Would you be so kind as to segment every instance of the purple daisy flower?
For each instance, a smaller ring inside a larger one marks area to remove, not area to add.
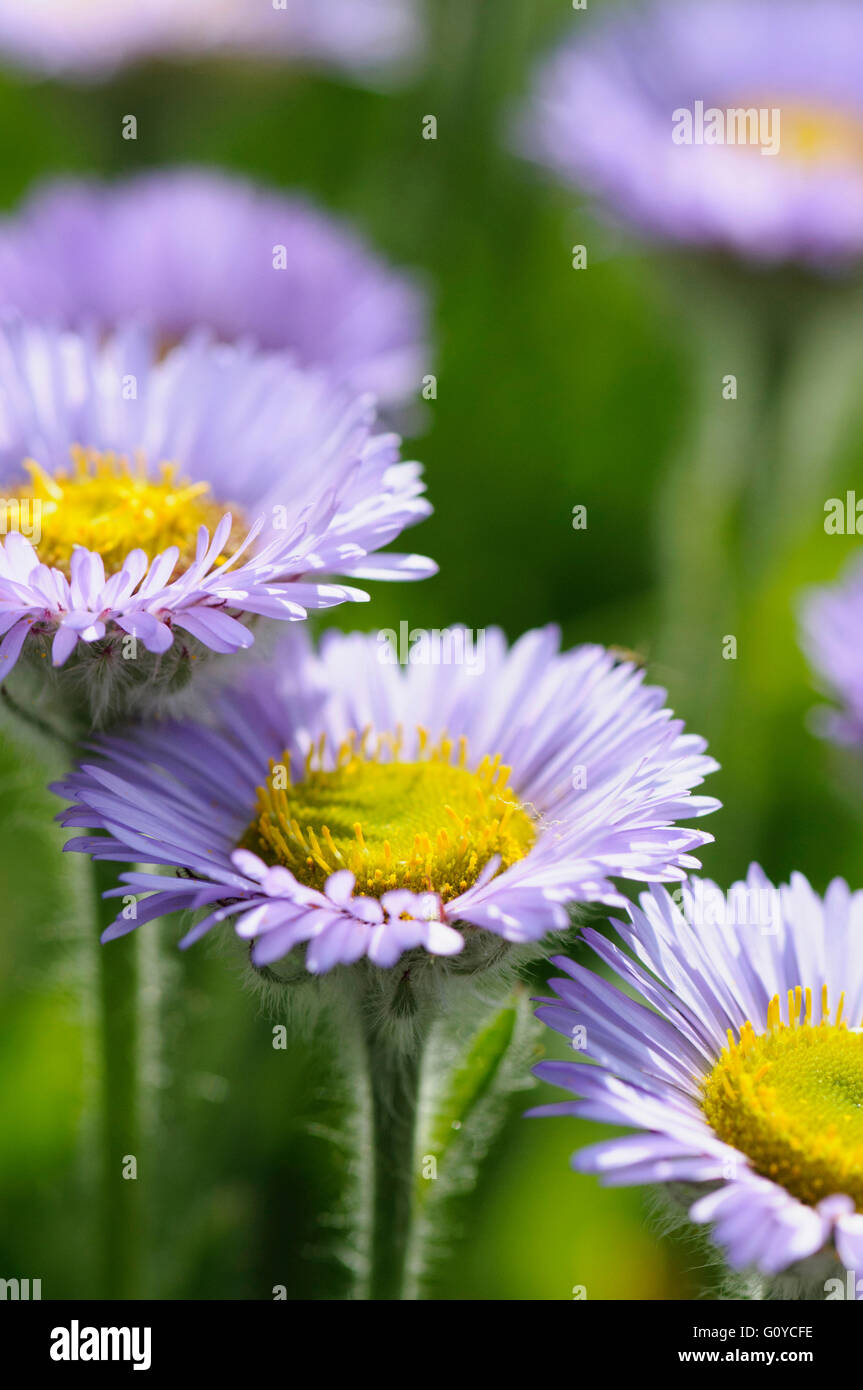
[[[594,25],[580,17],[572,22],[577,32],[541,70],[530,109],[518,135],[521,149],[567,181],[586,189],[618,220],[657,240],[724,248],[758,262],[800,261],[823,264],[860,257],[863,242],[863,10],[850,0],[745,0],[660,0],[639,10],[613,14]]]
[[[858,555],[851,561],[838,584],[809,591],[802,606],[802,643],[824,689],[841,704],[842,710],[825,709],[817,711],[820,730],[840,743],[863,747],[863,651],[860,646],[863,627],[863,559]]]
[[[125,64],[160,57],[192,58],[215,53],[237,53],[271,61],[296,61],[337,68],[356,74],[376,74],[415,57],[423,34],[417,0],[243,0],[146,0],[146,4],[125,4],[110,0],[4,0],[0,14],[0,52],[17,65],[42,73],[92,79],[106,77]]]
[[[692,1185],[705,1185],[688,1213],[695,1223],[711,1223],[732,1267],[775,1275],[821,1251],[831,1240],[847,1269],[863,1268],[863,1030],[863,894],[835,879],[822,901],[801,874],[777,890],[756,866],[726,895],[709,881],[693,880],[672,895],[656,886],[628,909],[631,922],[614,924],[627,951],[589,929],[585,941],[627,992],[567,958],[554,960],[566,977],[550,981],[557,997],[544,1000],[537,1015],[584,1053],[585,1062],[547,1061],[534,1069],[541,1078],[574,1092],[581,1099],[539,1107],[532,1115],[572,1115],[639,1130],[637,1134],[601,1142],[574,1155],[573,1166],[613,1184],[679,1184],[692,1201]]]
[[[400,462],[397,436],[375,433],[373,404],[334,388],[325,375],[298,370],[286,356],[212,344],[199,334],[159,359],[143,329],[130,327],[105,341],[14,323],[0,328],[0,468],[6,495],[0,502],[0,670],[5,679],[23,651],[59,666],[92,646],[101,668],[129,674],[137,661],[137,641],[160,661],[170,649],[188,655],[185,638],[219,653],[250,647],[254,637],[241,618],[305,619],[309,611],[368,596],[360,589],[327,581],[326,576],[415,579],[435,571],[423,557],[374,553],[429,512],[416,464]]]
[[[675,823],[717,809],[715,799],[689,794],[717,765],[664,706],[665,691],[644,684],[642,672],[595,645],[560,653],[556,629],[529,632],[509,650],[499,630],[485,633],[482,669],[468,664],[390,664],[388,642],[372,636],[329,634],[315,657],[303,639],[292,637],[268,669],[216,701],[217,725],[163,724],[101,739],[91,746],[96,756],[54,789],[74,803],[60,818],[63,824],[108,833],[72,839],[66,847],[104,859],[172,867],[175,878],[139,871],[124,873],[114,895],[151,895],[108,927],[106,940],[179,909],[211,909],[183,940],[185,946],[228,917],[241,936],[254,939],[252,961],[263,966],[305,944],[307,969],[316,974],[363,957],[387,967],[417,946],[434,955],[454,954],[486,932],[489,944],[534,942],[569,923],[568,904],[624,901],[609,879],[679,880],[694,863],[692,852],[713,837]],[[456,650],[463,630],[449,629]]]
[[[64,179],[43,184],[0,229],[0,303],[18,310],[26,317],[80,329],[92,325],[108,330],[133,319],[147,323],[164,341],[175,341],[204,326],[225,342],[248,338],[264,349],[290,350],[302,365],[325,367],[352,390],[373,392],[388,406],[416,397],[428,366],[426,304],[416,280],[380,262],[352,230],[313,207],[305,198],[281,193],[214,171],[191,168],[141,174],[114,185]]]

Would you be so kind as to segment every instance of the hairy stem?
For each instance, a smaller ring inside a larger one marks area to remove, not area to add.
[[[102,1288],[104,1298],[132,1299],[140,1296],[141,1217],[138,1172],[141,1133],[140,1098],[139,941],[136,932],[99,948],[99,994],[102,1065],[101,1126]],[[102,891],[116,884],[117,864],[92,861],[94,907],[99,933],[115,918],[116,899],[102,900]]]
[[[410,1276],[410,1255],[415,1215],[415,1151],[418,1105],[423,1049],[420,1039],[409,1050],[396,1047],[387,1031],[371,1022],[363,1028],[371,1106],[372,1160],[373,1169],[368,1298],[375,1300],[400,1300],[415,1297]]]

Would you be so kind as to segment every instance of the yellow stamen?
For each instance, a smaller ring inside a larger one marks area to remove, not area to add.
[[[536,838],[536,825],[508,784],[509,771],[498,758],[486,759],[470,771],[466,739],[454,740],[445,735],[433,743],[426,729],[417,730],[418,757],[408,763],[399,760],[404,731],[382,732],[371,741],[368,728],[359,737],[352,732],[329,757],[323,736],[310,745],[301,782],[280,774],[287,787],[275,784],[275,773],[289,767],[288,754],[271,764],[269,780],[259,788],[256,815],[241,843],[270,863],[284,864],[305,884],[320,888],[331,873],[346,867],[356,875],[356,892],[378,896],[395,887],[437,892],[446,902],[470,886],[491,858],[499,855],[501,870],[527,855]]]
[[[821,1022],[813,1022],[813,989],[799,987],[787,991],[787,1022],[782,1017],[778,994],[768,1004],[766,1031],[758,1036],[749,1020],[741,1026],[737,1040],[730,1030],[727,1044],[703,1085],[702,1109],[717,1136],[746,1154],[754,1170],[772,1178],[804,1202],[814,1204],[830,1193],[847,1194],[863,1211],[863,1033],[849,1030],[844,1021],[844,995],[840,996],[835,1022],[831,1022],[827,984],[821,990]]]
[[[180,564],[194,558],[198,530],[203,524],[211,534],[227,510],[234,516],[234,536],[242,530],[242,517],[236,508],[211,498],[209,483],[179,478],[176,464],[164,462],[152,473],[141,456],[133,463],[124,456],[76,447],[71,449],[72,467],[50,474],[37,460],[27,459],[23,464],[31,483],[12,492],[0,504],[0,533],[19,529],[33,541],[41,562],[67,572],[75,545],[99,552],[109,575],[118,571],[131,551],[142,548],[150,559],[174,545],[178,548]],[[237,548],[229,542],[222,560]]]

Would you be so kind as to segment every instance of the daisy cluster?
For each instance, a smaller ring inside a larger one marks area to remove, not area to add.
[[[863,896],[837,879],[821,899],[800,874],[778,888],[756,867],[728,892],[694,875],[710,834],[691,825],[720,805],[699,789],[718,765],[635,663],[595,643],[566,650],[550,625],[509,641],[499,629],[483,631],[482,662],[443,662],[419,644],[402,667],[375,635],[329,633],[315,644],[302,624],[321,609],[369,600],[366,582],[419,580],[436,572],[432,559],[391,547],[430,512],[422,474],[387,424],[419,397],[428,350],[425,293],[414,275],[386,266],[355,232],[300,198],[202,169],[159,171],[111,185],[62,179],[37,189],[0,226],[0,678],[7,698],[59,718],[72,712],[81,758],[56,786],[71,850],[117,866],[106,944],[156,919],[179,917],[182,947],[212,932],[240,941],[258,973],[289,959],[295,978],[416,980],[541,955],[589,903],[613,912],[619,941],[586,927],[593,968],[564,955],[538,1016],[583,1055],[541,1063],[536,1073],[576,1097],[538,1109],[634,1130],[581,1152],[576,1167],[611,1182],[665,1184],[737,1267],[772,1277],[820,1256],[858,1270],[863,1259]],[[644,235],[765,261],[846,262],[863,252],[862,15],[848,0],[656,1],[632,16],[617,11],[562,47],[540,74],[518,134],[523,150]],[[205,44],[196,6],[5,1],[0,18],[0,54],[49,75],[105,76],[134,59],[230,50],[375,70],[415,51],[418,16],[408,0],[320,0],[266,8],[208,2]],[[859,571],[838,591],[814,595],[804,617],[809,650],[840,710],[829,730],[844,741],[860,742],[863,681],[848,638],[859,629]],[[707,139],[701,94],[758,148]],[[194,716],[172,705],[173,695],[194,679]],[[765,148],[761,108],[782,118]],[[635,906],[629,884],[651,885]]]

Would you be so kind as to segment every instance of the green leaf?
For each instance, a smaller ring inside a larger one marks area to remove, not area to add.
[[[474,1037],[464,1059],[453,1071],[436,1108],[424,1146],[426,1153],[443,1166],[450,1152],[462,1137],[462,1129],[499,1087],[504,1065],[514,1039],[519,1018],[519,1000],[513,997]],[[420,1177],[418,1189],[420,1202],[427,1197],[431,1184]],[[513,1088],[508,1083],[504,1089],[508,1091]]]

